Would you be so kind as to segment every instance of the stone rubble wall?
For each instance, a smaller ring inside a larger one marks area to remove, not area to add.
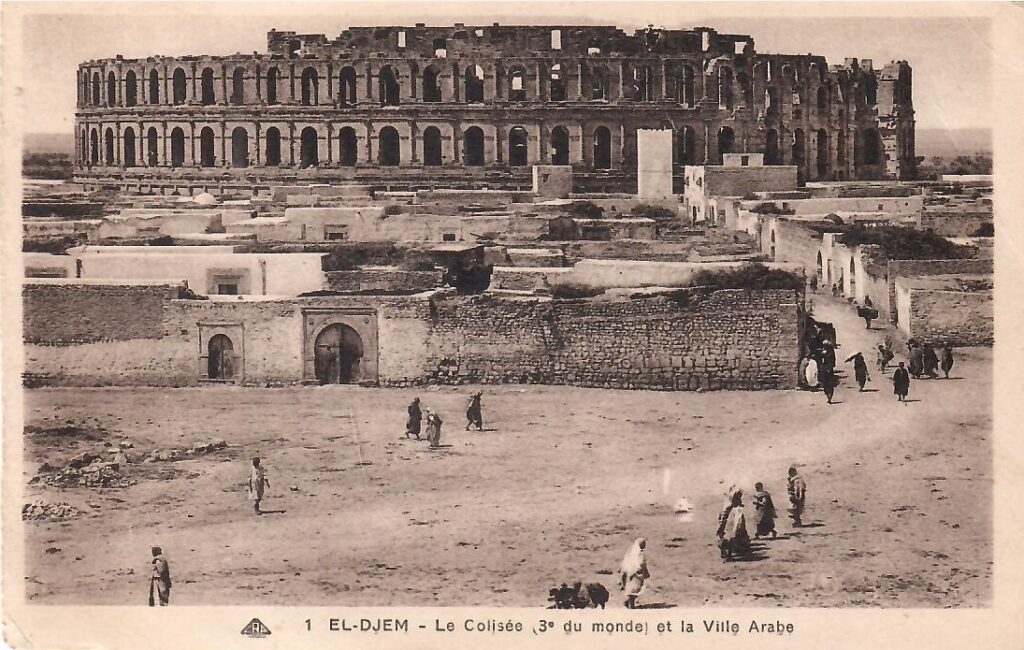
[[[911,292],[909,335],[926,343],[941,344],[946,343],[959,347],[992,346],[994,341],[994,305],[992,292],[965,292],[913,288]]]
[[[889,260],[887,273],[889,313],[892,324],[898,324],[898,313],[896,295],[896,280],[901,277],[905,278],[938,275],[946,275],[961,274],[970,275],[994,273],[994,259],[951,259],[949,260]]]

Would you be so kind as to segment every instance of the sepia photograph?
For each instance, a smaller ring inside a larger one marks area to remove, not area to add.
[[[988,610],[995,605],[995,133],[1000,109],[993,14],[935,2],[936,11],[815,16],[803,2],[763,15],[726,5],[651,3],[250,5],[227,3],[58,4],[17,14],[18,88],[4,115],[17,121],[19,169],[4,172],[21,189],[5,219],[4,392],[5,570],[26,606],[206,607],[464,608],[452,623],[383,613],[327,619],[296,613],[288,629],[402,633],[408,628],[544,635],[546,610],[592,610],[573,615],[585,633],[662,633],[660,616],[694,636],[795,635],[785,612],[801,608],[872,610]],[[276,622],[245,615],[228,631],[237,638],[281,635]],[[507,608],[510,613],[471,620],[473,608]],[[762,613],[724,619],[732,607]]]

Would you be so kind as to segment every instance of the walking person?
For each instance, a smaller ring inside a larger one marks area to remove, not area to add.
[[[924,354],[920,345],[914,340],[912,344],[908,343],[910,345],[909,352],[909,373],[916,379],[920,378],[924,371]]]
[[[441,428],[443,422],[439,415],[427,408],[426,422],[429,447],[434,448],[440,446]]]
[[[752,499],[755,510],[755,539],[762,537],[766,537],[770,534],[773,539],[776,537],[775,519],[777,515],[771,496],[764,488],[762,482],[757,482],[754,487],[755,491]]]
[[[152,567],[149,598],[149,606],[156,606],[158,601],[160,607],[169,605],[169,597],[171,586],[171,581],[168,562],[162,553],[161,547],[157,546],[151,547],[152,557]]]
[[[883,345],[879,344],[877,347],[878,353],[877,352],[878,357],[877,362],[879,370],[882,374],[886,371],[888,363],[892,360],[893,354],[890,349],[887,348]]]
[[[837,375],[830,368],[824,368],[820,375],[819,380],[824,394],[826,395],[828,404],[833,404],[833,397],[837,386],[839,382]]]
[[[802,526],[802,515],[804,510],[806,497],[806,484],[803,478],[800,477],[795,467],[790,467],[788,471],[788,484],[787,488],[790,504],[789,515],[792,520],[793,527],[798,527]]]
[[[625,607],[631,609],[636,608],[636,601],[643,589],[646,581],[650,576],[645,557],[646,540],[638,537],[624,556],[620,569],[620,590],[625,590]]]
[[[261,466],[261,459],[258,457],[252,457],[252,466],[249,479],[249,489],[250,495],[253,500],[255,515],[263,515],[260,507],[264,494],[264,488],[270,486],[269,481],[266,477],[265,468]]]
[[[854,365],[854,371],[855,379],[859,387],[859,392],[864,392],[865,382],[869,381],[868,368],[863,354],[859,352],[846,359],[847,362],[853,361]]]
[[[923,357],[923,368],[924,374],[927,374],[929,378],[934,379],[938,377],[939,360],[934,348],[931,344],[924,344],[922,355]]]
[[[898,366],[893,375],[892,380],[894,388],[894,394],[898,396],[898,401],[905,403],[906,398],[909,393],[910,381],[910,374],[905,367],[903,362],[899,362]]]
[[[483,431],[482,412],[482,404],[481,406],[482,392],[477,391],[470,396],[466,414],[467,418],[466,430],[469,431],[471,426],[476,426],[478,431]]]
[[[406,430],[406,439],[413,435],[418,440],[420,440],[422,414],[420,406],[420,400],[417,396],[408,407],[408,416]]]
[[[720,515],[717,533],[722,560],[727,562],[748,553],[750,549],[750,538],[746,527],[745,516],[742,500],[742,490],[735,490],[731,496],[730,501]]]
[[[819,284],[817,275],[812,275],[810,279],[810,288],[812,292],[817,293]]]
[[[951,345],[945,344],[942,349],[941,364],[941,368],[946,379],[949,379],[949,373],[954,365],[953,349]]]

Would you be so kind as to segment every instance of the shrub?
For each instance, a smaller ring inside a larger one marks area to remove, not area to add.
[[[401,205],[391,204],[384,207],[384,216],[392,216],[400,214],[404,211]]]
[[[795,215],[795,209],[785,209],[771,202],[763,202],[751,209],[751,212],[762,214]]]
[[[629,215],[638,218],[648,218],[659,221],[673,220],[677,218],[677,213],[667,208],[643,204],[633,207]]]
[[[570,216],[580,218],[597,219],[602,217],[604,213],[604,209],[589,201],[580,201],[572,204],[567,211]]]
[[[551,290],[552,296],[559,299],[570,299],[591,298],[603,294],[606,290],[585,284],[575,283],[566,283],[554,285]]]
[[[741,197],[742,200],[755,200],[758,198],[756,193],[754,192],[748,192]]]
[[[67,236],[52,238],[28,239],[24,239],[22,243],[22,252],[47,253],[61,255],[66,255],[68,249],[79,245],[85,241],[86,237],[83,235],[79,237]]]
[[[770,269],[764,265],[755,263],[724,270],[704,270],[696,273],[690,283],[694,286],[704,286],[719,289],[749,289],[754,290],[777,289],[802,290],[804,286],[804,279],[800,276],[790,272],[778,269]]]
[[[972,257],[975,251],[972,247],[958,245],[931,231],[920,231],[913,228],[897,226],[888,226],[866,227],[858,225],[847,226],[842,236],[842,242],[850,246],[863,245],[876,245],[881,248],[886,259],[930,260],[935,259],[960,259]]]

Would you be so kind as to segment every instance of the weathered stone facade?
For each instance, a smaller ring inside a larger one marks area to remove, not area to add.
[[[690,30],[647,29],[630,34],[611,26],[502,27],[456,25],[452,27],[352,27],[332,41],[321,35],[271,31],[266,54],[102,59],[79,65],[76,131],[78,176],[81,181],[139,184],[173,171],[175,183],[207,186],[235,179],[237,184],[318,180],[401,186],[432,184],[530,187],[531,164],[572,165],[580,188],[636,189],[637,129],[673,128],[676,176],[685,164],[717,164],[728,151],[763,152],[768,164],[794,164],[805,179],[904,178],[912,176],[915,156],[911,69],[904,60],[876,70],[870,60],[849,59],[831,69],[821,56],[760,54],[750,36],[721,34],[707,27]]]

